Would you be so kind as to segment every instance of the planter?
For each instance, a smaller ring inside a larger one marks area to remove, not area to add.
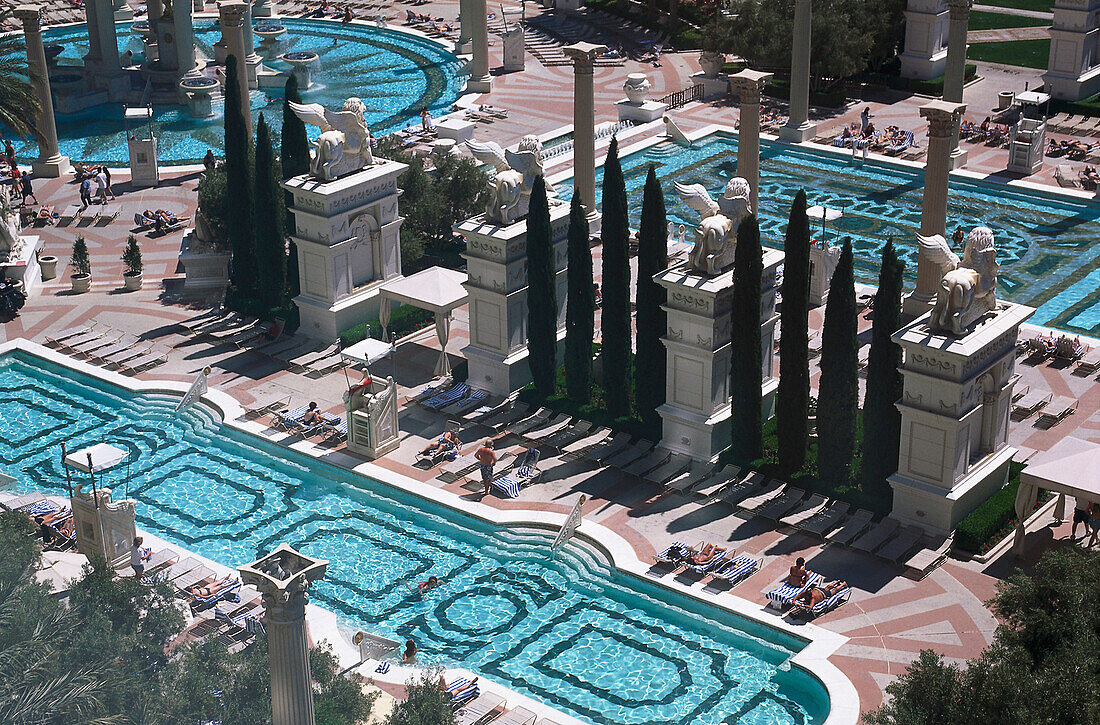
[[[639,105],[645,101],[651,88],[651,86],[646,75],[642,73],[633,73],[628,75],[623,87],[624,92],[628,100],[632,104]]]
[[[706,77],[713,78],[717,77],[721,71],[726,61],[725,54],[713,51],[705,51],[700,54],[699,59],[700,65]]]
[[[73,294],[81,294],[90,291],[91,275],[89,274],[75,274],[70,276]]]
[[[124,282],[124,289],[127,291],[136,291],[142,288],[142,272],[128,272],[123,274]]]
[[[997,110],[1004,110],[1011,107],[1015,98],[1015,93],[1011,91],[1003,91],[998,93],[998,97]]]
[[[41,272],[41,277],[44,282],[56,278],[57,272],[58,258],[54,256],[40,256],[39,261]]]

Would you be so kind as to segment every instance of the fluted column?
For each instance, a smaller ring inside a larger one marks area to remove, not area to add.
[[[489,93],[492,88],[492,78],[489,72],[487,19],[486,0],[468,0],[468,15],[470,16],[472,53],[471,72],[467,85],[469,91],[477,93]]]
[[[113,77],[121,74],[116,28],[113,3],[109,0],[87,0],[87,3],[93,3],[97,5],[95,14],[98,31],[101,59],[100,73],[105,77]]]
[[[151,29],[156,21],[159,20],[163,13],[163,5],[162,0],[147,0],[147,19]]]
[[[594,87],[593,82],[595,60],[608,50],[605,46],[582,42],[564,47],[564,51],[574,62],[574,190],[578,194],[587,214],[590,218],[596,213],[595,191]]]
[[[84,4],[89,46],[89,52],[83,57],[85,72],[85,82],[89,88],[94,88],[94,77],[99,68],[102,55],[99,28],[97,6],[95,2],[88,0]]]
[[[808,101],[811,53],[811,0],[796,0],[792,46],[792,56],[789,113],[788,121],[780,130],[779,134],[782,139],[800,143],[816,135],[816,124],[811,124],[808,119]]]
[[[34,172],[38,176],[57,177],[68,172],[70,166],[68,158],[60,154],[56,129],[47,65],[42,41],[39,6],[29,5],[19,5],[13,13],[22,22],[26,46],[30,83],[39,102],[40,108],[35,120],[37,141],[39,148],[39,158],[31,165]]]
[[[973,0],[948,0],[949,8],[949,22],[948,45],[942,100],[953,103],[961,103],[963,99],[969,14]],[[959,150],[959,134],[957,126],[952,139],[951,168],[958,168],[966,164],[966,155]]]
[[[240,0],[223,0],[218,4],[220,24],[222,28],[223,36],[227,44],[227,54],[235,56],[238,60],[237,67],[237,80],[240,98],[241,112],[244,118],[249,137],[252,132],[252,124],[249,99],[248,76],[244,61],[245,55],[244,47],[243,20],[245,12],[245,3]]]
[[[470,10],[470,0],[460,0],[459,5],[459,37],[456,43],[455,52],[462,54],[469,53],[471,49],[472,32],[471,27],[472,20]]]
[[[739,121],[737,163],[736,175],[748,181],[751,191],[751,202],[753,211],[759,209],[758,201],[760,142],[760,98],[764,85],[774,74],[745,69],[730,77],[730,85],[739,95],[740,101],[739,108],[740,112]]]
[[[952,139],[957,132],[966,105],[941,101],[933,101],[920,107],[920,115],[928,120],[928,134],[920,232],[921,236],[945,235],[946,229],[949,177],[951,166]],[[916,287],[904,300],[904,315],[911,317],[919,316],[930,309],[938,291],[940,281],[939,266],[921,254],[918,258]]]
[[[244,57],[244,66],[248,76],[248,84],[251,89],[258,88],[258,73],[262,58],[254,51],[253,24],[252,20],[253,12],[250,0],[245,0],[245,11],[242,21],[243,39],[245,56]]]

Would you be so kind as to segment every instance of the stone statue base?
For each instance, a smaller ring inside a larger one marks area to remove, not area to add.
[[[391,376],[386,381],[374,380],[369,390],[362,389],[345,396],[345,410],[349,424],[347,442],[348,450],[374,460],[398,448],[400,444],[400,432],[398,422],[397,387]]]
[[[468,79],[466,85],[466,92],[484,94],[492,92],[493,80],[492,75],[487,75],[480,77],[476,77],[471,75]]]
[[[212,246],[195,240],[195,233],[192,229],[185,236],[182,250],[178,258],[185,270],[184,293],[189,294],[203,294],[216,290],[223,290],[229,283],[228,271],[231,255],[228,251],[217,250]]]
[[[1017,450],[1007,444],[1007,432],[1014,386],[1019,376],[1014,373],[1015,349],[1020,324],[1032,315],[1035,309],[1001,301],[995,314],[981,321],[964,337],[954,337],[932,332],[928,327],[929,315],[925,315],[895,333],[892,338],[904,348],[904,393],[897,405],[902,417],[898,471],[889,478],[893,491],[893,517],[905,523],[916,524],[932,534],[945,535],[953,531],[958,522],[1000,488],[1006,481],[1008,465]]]
[[[22,281],[25,292],[29,295],[40,287],[42,283],[41,269],[38,260],[38,253],[42,245],[41,237],[21,235],[23,247],[17,258],[6,264],[0,264],[0,277]]]
[[[701,71],[691,75],[693,85],[703,85],[704,89],[703,94],[703,100],[707,101],[714,100],[726,97],[729,93],[729,75],[721,73],[715,76],[709,76],[705,73]]]
[[[70,160],[67,156],[57,155],[44,160],[39,159],[31,163],[33,174],[38,177],[53,178],[58,178],[69,173],[72,167],[71,166]]]
[[[301,292],[294,300],[300,310],[302,334],[331,342],[344,330],[378,316],[380,286],[389,280],[401,276],[399,231],[403,218],[398,215],[398,192],[396,180],[406,169],[407,165],[387,160],[381,161],[327,183],[309,175],[300,175],[283,182],[282,187],[293,194],[291,213],[294,224],[292,238],[296,246]]]
[[[730,358],[732,354],[730,309],[733,287],[733,269],[712,278],[692,271],[686,262],[655,275],[655,280],[667,290],[667,331],[663,341],[666,348],[666,402],[658,408],[664,428],[660,446],[700,461],[713,461],[731,442],[731,407],[729,383]],[[778,316],[775,311],[776,271],[783,258],[782,252],[764,248],[761,298],[762,412],[765,419],[774,414],[774,400],[778,384],[773,368],[774,331]]]
[[[469,294],[470,343],[462,351],[468,362],[468,384],[494,395],[507,395],[531,381],[527,345],[527,312],[526,219],[504,226],[486,221],[483,214],[456,225],[455,232],[465,237],[467,246],[468,278],[464,285]],[[562,201],[551,201],[550,218],[555,250],[555,264],[557,288],[559,359],[563,349],[566,298],[567,294],[566,272],[569,205]]]
[[[130,137],[128,141],[129,162],[131,174],[131,185],[136,188],[156,187],[159,183],[159,168],[157,156],[157,141],[156,137],[142,138]]]
[[[525,70],[525,39],[523,29],[517,26],[502,33],[502,37],[504,52],[502,70],[506,72],[516,72]]]
[[[639,123],[647,123],[658,120],[663,117],[668,108],[667,104],[651,100],[647,100],[640,103],[632,103],[627,98],[616,102],[619,120],[629,120]]]
[[[779,138],[785,141],[796,143],[802,143],[812,139],[816,136],[817,130],[817,125],[808,121],[798,125],[794,125],[786,124],[779,129]]]

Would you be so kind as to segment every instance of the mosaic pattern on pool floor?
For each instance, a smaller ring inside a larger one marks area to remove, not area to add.
[[[312,51],[320,56],[312,70],[313,85],[301,94],[305,102],[337,107],[350,96],[359,96],[367,107],[367,121],[375,135],[403,128],[411,117],[418,122],[421,109],[429,108],[436,117],[450,110],[461,91],[465,76],[460,75],[461,61],[437,43],[408,34],[361,25],[349,25],[288,18],[278,21],[288,29],[279,44],[268,50],[255,35],[256,51],[273,70],[288,71],[291,67],[276,56],[289,51]],[[75,161],[104,162],[120,166],[129,164],[122,104],[104,104],[74,114],[56,114],[61,152]],[[153,130],[158,139],[158,157],[162,164],[199,163],[209,147],[219,156],[224,155],[223,105],[221,99],[214,101],[214,117],[204,119],[192,118],[186,106],[154,106]],[[43,30],[44,42],[64,45],[54,75],[80,72],[81,59],[90,49],[84,24]],[[250,91],[253,121],[262,113],[274,132],[281,132],[283,91],[281,86]],[[214,58],[213,44],[221,38],[221,30],[208,18],[195,19],[196,54],[201,57]],[[119,53],[132,52],[135,64],[144,60],[141,38],[130,30],[130,23],[118,23]],[[29,161],[38,155],[34,139],[14,140],[20,161]],[[306,126],[312,139],[320,133],[318,128]]]
[[[829,707],[822,686],[786,662],[801,644],[764,626],[715,612],[712,620],[677,595],[662,594],[652,582],[628,582],[578,547],[551,554],[546,536],[497,531],[367,482],[344,486],[351,474],[222,429],[197,410],[174,414],[171,402],[142,397],[128,400],[15,358],[0,361],[0,467],[18,478],[20,489],[65,492],[65,478],[59,464],[61,440],[72,449],[101,440],[130,447],[130,463],[108,474],[103,483],[138,500],[139,526],[225,564],[238,565],[283,541],[330,562],[326,579],[315,587],[314,598],[370,631],[400,639],[415,637],[426,662],[458,663],[593,723],[805,724],[822,722]],[[432,574],[444,580],[441,588],[422,595],[415,586]]]
[[[1000,267],[999,288],[1001,298],[1039,308],[1030,322],[1100,336],[1100,244],[1100,204],[985,182],[952,177],[949,193],[948,230],[960,225],[967,231],[980,223],[990,227],[995,234]],[[924,171],[871,161],[855,166],[850,158],[786,144],[761,143],[760,218],[763,244],[781,249],[792,199],[800,187],[806,189],[809,203],[843,210],[843,218],[826,225],[826,238],[833,242],[845,235],[852,239],[858,280],[876,284],[882,243],[892,238],[906,261],[906,278],[915,280],[917,249],[914,235],[919,228]],[[702,183],[715,197],[735,173],[737,138],[720,132],[696,142],[691,148],[667,140],[622,159],[634,229],[637,225],[646,171],[653,164],[663,189],[670,221],[692,228],[698,223],[697,215],[679,200],[672,183]],[[560,197],[571,198],[572,179],[557,184]],[[602,186],[602,168],[597,170],[597,194]],[[815,237],[820,235],[820,221],[813,228]]]

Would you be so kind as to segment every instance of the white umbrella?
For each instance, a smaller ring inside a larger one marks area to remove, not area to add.
[[[807,215],[809,219],[815,221],[821,219],[822,237],[824,238],[825,221],[835,221],[843,216],[843,210],[816,205],[807,208]]]

